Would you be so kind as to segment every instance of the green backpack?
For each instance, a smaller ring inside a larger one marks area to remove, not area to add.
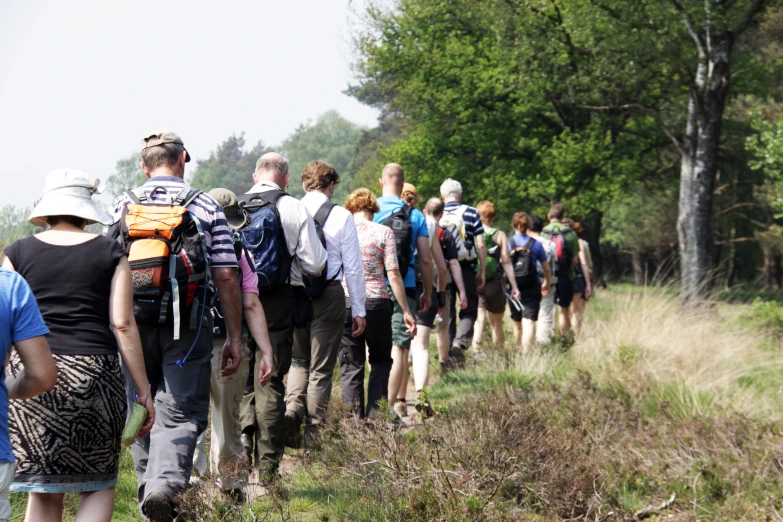
[[[485,227],[484,238],[487,252],[485,276],[486,280],[493,279],[499,275],[498,266],[499,268],[500,250],[500,246],[495,242],[494,238],[499,230],[493,228]]]

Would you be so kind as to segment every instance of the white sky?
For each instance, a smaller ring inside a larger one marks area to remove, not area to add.
[[[353,58],[348,35],[349,0],[164,0],[102,1],[0,0],[0,204],[29,205],[41,195],[46,172],[58,168],[77,168],[105,182],[117,160],[134,152],[145,132],[166,127],[181,135],[194,160],[206,158],[229,134],[245,132],[248,147],[260,139],[271,145],[277,144],[299,124],[334,108],[348,119],[366,126],[375,126],[378,113],[341,93],[354,80],[349,66]]]

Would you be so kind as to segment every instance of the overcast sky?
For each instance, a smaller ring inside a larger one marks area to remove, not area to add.
[[[104,181],[113,172],[115,161],[136,151],[142,135],[157,128],[168,128],[180,134],[194,159],[205,158],[228,135],[245,131],[248,146],[260,139],[276,145],[298,125],[334,108],[348,119],[368,127],[376,124],[377,112],[342,94],[353,78],[351,71],[352,53],[349,42],[349,0],[294,0],[216,1],[196,0],[70,1],[0,0],[0,204],[29,205],[41,195],[46,172],[58,168],[77,168]]]

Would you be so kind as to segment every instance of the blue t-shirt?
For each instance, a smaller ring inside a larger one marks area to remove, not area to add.
[[[373,221],[376,223],[380,223],[405,204],[401,198],[393,196],[380,196],[377,200],[380,210],[375,215]],[[412,234],[411,253],[415,252],[416,248],[416,240],[420,237],[429,237],[429,234],[425,218],[422,212],[414,208],[410,215],[410,219],[412,227]],[[404,284],[405,288],[415,288],[416,284],[416,279],[414,267],[415,257],[412,253],[409,269],[404,278]]]
[[[531,253],[533,261],[544,264],[549,260],[545,249],[539,241],[534,240],[531,249]],[[527,235],[518,233],[512,236],[514,244],[518,247],[524,246],[531,238]],[[509,251],[513,251],[512,241],[508,241]],[[537,281],[541,284],[541,280],[537,272]]]
[[[48,334],[49,331],[44,322],[35,299],[30,288],[23,278],[15,272],[0,268],[0,357],[5,361],[12,343],[23,341],[31,338]],[[8,393],[5,381],[5,370],[0,377],[0,462],[15,462],[9,435],[8,418]]]

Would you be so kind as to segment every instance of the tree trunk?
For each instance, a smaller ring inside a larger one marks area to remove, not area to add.
[[[708,51],[700,60],[688,107],[688,119],[681,163],[681,182],[678,229],[681,263],[681,297],[684,304],[698,302],[707,296],[711,266],[710,259],[712,208],[723,117],[730,78],[730,59],[733,41],[731,32],[714,34],[709,30],[704,37]]]
[[[762,271],[764,283],[764,289],[778,291],[781,287],[781,257],[780,253],[772,249],[767,245],[762,244],[763,260],[763,264]]]
[[[632,265],[634,276],[634,284],[637,286],[643,286],[645,283],[645,274],[644,265],[641,252],[637,250],[631,251],[631,257]]]

